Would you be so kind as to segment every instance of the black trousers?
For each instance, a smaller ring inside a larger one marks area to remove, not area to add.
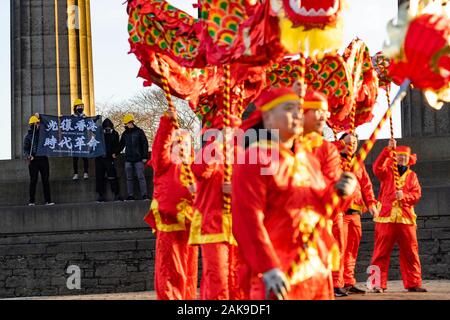
[[[73,157],[73,168],[74,174],[78,174],[78,161],[79,157]],[[82,158],[83,162],[83,169],[84,169],[83,173],[88,173],[89,165],[88,158]]]
[[[35,198],[36,188],[38,179],[38,175],[40,172],[42,183],[45,202],[51,202],[50,188],[49,179],[49,163],[47,157],[36,157],[29,163],[30,184],[29,193],[30,199],[30,203],[35,203]]]
[[[103,196],[105,192],[105,183],[106,185],[105,177],[106,173],[107,178],[110,182],[111,186],[111,190],[115,195],[119,195],[119,187],[115,165],[114,160],[115,159],[109,158],[96,157],[95,160],[96,187],[96,191]]]

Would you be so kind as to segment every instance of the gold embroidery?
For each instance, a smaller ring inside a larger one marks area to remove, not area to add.
[[[232,233],[232,218],[231,214],[222,214],[222,232],[214,234],[202,234],[202,223],[203,215],[199,210],[195,210],[194,213],[190,230],[189,244],[192,245],[200,244],[213,243],[227,242],[233,245],[238,245]]]
[[[155,199],[153,199],[151,205],[151,211],[153,214],[155,219],[157,231],[167,232],[182,231],[186,230],[185,219],[185,213],[188,210],[186,206],[190,206],[185,199],[179,204],[177,206],[177,210],[183,207],[182,211],[178,211],[176,216],[177,220],[177,223],[171,224],[163,224],[158,207],[158,201]]]
[[[415,213],[414,208],[411,207],[412,219],[403,216],[403,212],[402,210],[401,203],[395,200],[392,205],[392,210],[391,208],[390,216],[386,217],[378,217],[373,219],[374,222],[383,223],[394,223],[409,224],[416,225],[416,221],[417,217]],[[408,169],[400,178],[399,183],[400,188],[403,188],[406,182],[407,176],[412,172]],[[382,205],[378,201],[377,207],[381,210]]]

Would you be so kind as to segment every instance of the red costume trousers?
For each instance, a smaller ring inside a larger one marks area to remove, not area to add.
[[[334,300],[334,293],[332,280],[329,274],[325,275],[320,273],[295,285],[291,286],[291,289],[288,294],[287,300]],[[255,277],[251,280],[250,297],[251,300],[265,300],[265,288],[262,278]],[[275,298],[272,293],[271,299]]]
[[[405,289],[421,286],[421,266],[418,251],[418,245],[416,233],[416,226],[412,225],[396,223],[376,223],[375,228],[375,236],[374,251],[371,264],[379,267],[381,272],[381,288],[387,288],[388,271],[389,267],[390,257],[394,244],[398,244],[399,248],[400,264],[400,269]]]
[[[344,232],[346,241],[346,245],[344,253],[343,266],[343,277],[345,286],[351,286],[355,285],[356,281],[354,274],[355,267],[360,243],[362,235],[361,219],[359,214],[356,213],[349,215],[348,214],[344,215]]]
[[[343,213],[338,213],[333,220],[332,233],[338,245],[340,253],[340,264],[339,271],[333,271],[332,274],[333,284],[334,288],[344,288],[344,263],[343,265],[346,242],[346,235],[344,231]]]
[[[157,230],[155,268],[155,280],[154,280],[157,299],[162,300],[191,300],[196,299],[197,286],[198,260],[198,248],[193,246],[188,245],[189,231],[161,232]]]
[[[226,243],[201,244],[202,264],[202,275],[200,289],[200,300],[237,300],[242,298],[239,288],[238,279],[238,251],[237,247]]]

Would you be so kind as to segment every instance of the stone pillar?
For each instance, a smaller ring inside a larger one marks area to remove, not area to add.
[[[11,56],[12,72],[12,158],[21,158],[23,138],[28,129],[28,118],[36,112],[53,115],[68,115],[72,113],[72,102],[77,96],[84,99],[87,115],[95,114],[93,87],[92,57],[90,29],[90,4],[88,0],[11,0],[11,38],[12,52]],[[75,48],[69,47],[69,39],[76,44]]]
[[[435,110],[428,105],[421,91],[410,89],[407,95],[402,102],[402,137],[406,138],[413,137],[443,137],[450,136],[450,107],[449,103],[444,105],[441,110]]]
[[[441,110],[434,110],[428,105],[423,95],[419,90],[409,89],[408,93],[402,102],[402,137],[407,138],[430,137],[441,137],[450,136],[450,104],[445,104]],[[398,0],[399,5],[409,2],[409,0]]]

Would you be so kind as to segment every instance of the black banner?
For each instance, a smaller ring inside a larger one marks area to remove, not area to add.
[[[40,118],[39,143],[38,142],[37,156],[59,157],[74,157],[91,158],[101,156],[105,154],[105,147],[103,131],[101,123],[101,117],[90,117],[62,116],[60,117],[40,114]]]

